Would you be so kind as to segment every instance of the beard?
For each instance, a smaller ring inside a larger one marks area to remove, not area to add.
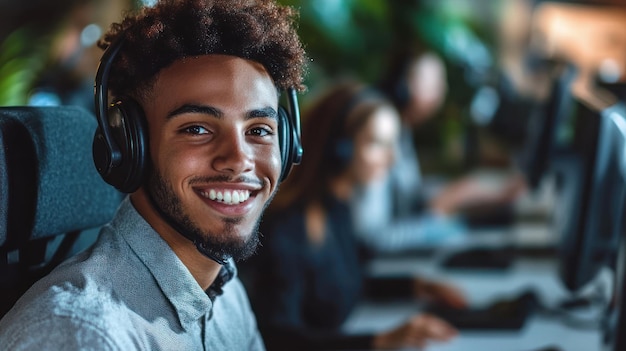
[[[230,218],[222,218],[223,230],[218,233],[201,229],[189,216],[185,211],[182,201],[175,193],[171,185],[157,170],[153,169],[147,185],[147,192],[157,210],[168,224],[185,237],[195,243],[199,251],[204,255],[222,264],[230,257],[237,261],[247,259],[255,253],[259,242],[259,227],[261,215],[257,220],[249,234],[242,237],[235,227],[243,221],[244,217]],[[263,212],[270,202],[271,198],[264,206]]]

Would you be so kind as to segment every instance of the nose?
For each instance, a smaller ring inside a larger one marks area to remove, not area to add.
[[[213,159],[213,168],[219,172],[236,175],[244,173],[253,169],[253,160],[254,154],[252,148],[246,141],[246,137],[241,131],[231,131],[233,132],[223,133],[220,141],[213,144],[218,148],[215,156]]]

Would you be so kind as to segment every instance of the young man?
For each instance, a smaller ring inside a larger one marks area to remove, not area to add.
[[[61,350],[256,350],[264,348],[243,286],[235,276],[234,260],[246,258],[253,252],[257,242],[257,226],[263,211],[273,196],[281,179],[282,159],[278,135],[281,127],[278,103],[279,91],[291,88],[302,90],[304,53],[293,26],[294,12],[269,0],[181,0],[160,2],[115,24],[100,44],[116,50],[106,52],[101,66],[110,60],[110,72],[102,82],[96,81],[96,93],[100,85],[119,100],[115,109],[99,113],[100,129],[94,141],[94,162],[106,181],[131,194],[124,200],[112,222],[103,228],[94,247],[63,264],[29,290],[0,323],[0,350],[48,349]],[[134,177],[138,184],[120,180]],[[139,150],[144,140],[145,155]]]

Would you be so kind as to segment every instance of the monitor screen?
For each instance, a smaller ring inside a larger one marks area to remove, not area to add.
[[[624,203],[626,196],[624,189],[624,183],[626,183],[626,105],[621,102],[601,112],[603,119],[608,121],[605,129],[609,129],[606,143],[611,143],[611,158],[607,161],[613,163],[611,172],[614,180],[617,184],[609,196],[610,202],[612,219],[614,223],[612,227],[613,235],[610,239],[606,237],[602,240],[610,244],[609,252],[605,258],[613,272],[615,277],[613,286],[614,290],[610,300],[605,318],[603,345],[604,350],[616,351],[626,349],[626,336],[623,331],[626,326],[626,304],[624,300],[626,296],[626,234],[625,230],[626,210]]]
[[[598,112],[577,101],[568,122],[558,128],[562,130],[570,126],[572,131],[560,140],[561,153],[559,157],[559,167],[560,198],[556,226],[560,239],[559,255],[560,277],[564,285],[572,292],[576,292],[593,280],[602,267],[613,264],[617,251],[617,244],[623,215],[626,186],[626,179],[623,171],[626,124],[623,118],[624,105],[620,104],[615,105]]]
[[[554,151],[559,126],[564,118],[570,115],[573,102],[573,98],[570,90],[571,84],[576,76],[576,69],[572,66],[565,66],[560,74],[553,81],[550,93],[547,99],[538,103],[535,107],[530,115],[526,132],[526,141],[520,155],[520,159],[521,167],[525,175],[527,182],[531,189],[536,189],[550,168],[551,161]]]

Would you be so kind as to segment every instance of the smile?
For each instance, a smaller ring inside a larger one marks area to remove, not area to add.
[[[213,201],[214,201],[230,205],[236,205],[244,202],[249,199],[250,195],[250,190],[219,190],[211,189],[208,191],[200,191],[199,194],[204,197]]]

